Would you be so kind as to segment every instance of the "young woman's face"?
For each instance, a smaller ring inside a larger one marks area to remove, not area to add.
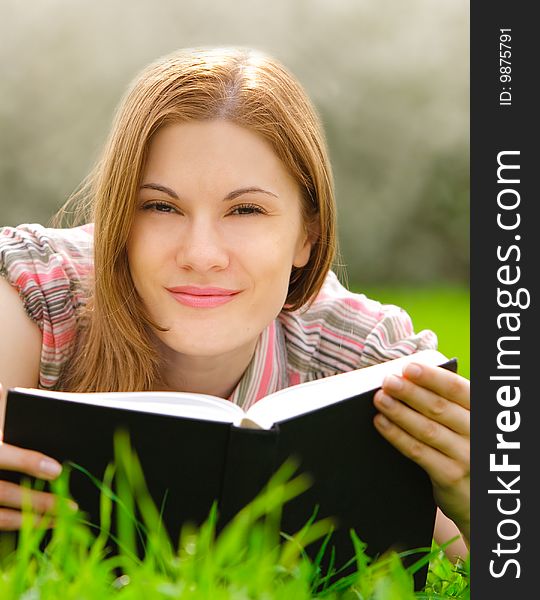
[[[309,259],[311,244],[302,220],[300,189],[266,141],[251,131],[226,121],[215,120],[172,124],[160,129],[151,142],[128,246],[129,267],[136,289],[153,321],[170,330],[155,333],[168,348],[184,355],[214,357],[241,350],[252,351],[261,332],[281,311],[285,302],[292,266],[303,267]]]

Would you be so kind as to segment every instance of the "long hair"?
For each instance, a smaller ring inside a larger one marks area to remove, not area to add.
[[[109,137],[100,160],[77,194],[66,204],[62,212],[66,214],[73,202],[88,205],[87,219],[95,222],[94,254],[95,274],[89,302],[80,317],[80,329],[74,354],[62,375],[60,387],[77,391],[113,391],[148,390],[160,385],[159,360],[151,332],[159,327],[150,320],[135,289],[128,267],[126,246],[133,220],[136,201],[150,141],[159,128],[169,123],[197,120],[224,119],[253,131],[267,140],[302,190],[302,213],[305,225],[315,237],[308,263],[302,268],[293,267],[284,310],[296,310],[309,304],[320,290],[336,252],[336,216],[332,175],[321,124],[314,108],[301,86],[279,62],[257,51],[240,48],[183,49],[156,61],[141,72],[129,88],[117,111]]]

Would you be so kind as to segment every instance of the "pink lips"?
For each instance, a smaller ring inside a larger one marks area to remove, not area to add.
[[[241,290],[235,290],[213,287],[179,286],[180,287],[166,288],[176,300],[184,305],[196,308],[209,308],[219,306],[230,302]]]

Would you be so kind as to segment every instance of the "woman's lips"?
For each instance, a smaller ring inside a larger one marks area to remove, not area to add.
[[[221,288],[211,287],[181,286],[167,289],[176,300],[184,305],[196,308],[209,308],[219,306],[229,302],[241,291]]]

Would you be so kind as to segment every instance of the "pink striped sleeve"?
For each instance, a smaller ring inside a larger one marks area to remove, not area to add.
[[[93,229],[91,225],[70,229],[50,229],[35,224],[16,227],[6,227],[0,230],[0,272],[18,291],[27,313],[40,327],[43,337],[40,370],[40,387],[53,388],[58,380],[62,367],[71,355],[77,328],[77,311],[86,301],[92,269],[92,239]]]
[[[364,349],[360,358],[359,367],[371,365],[426,349],[437,349],[437,338],[434,332],[425,329],[415,334],[410,316],[401,308],[391,305],[385,305],[382,313],[382,317],[367,337],[364,344]]]
[[[382,304],[363,295],[351,292],[341,285],[334,273],[330,272],[320,293],[307,311],[297,311],[293,313],[281,313],[280,318],[286,336],[290,382],[303,382],[385,361],[423,349],[436,348],[437,340],[433,332],[425,330],[415,334],[410,317],[407,313],[397,306]]]

